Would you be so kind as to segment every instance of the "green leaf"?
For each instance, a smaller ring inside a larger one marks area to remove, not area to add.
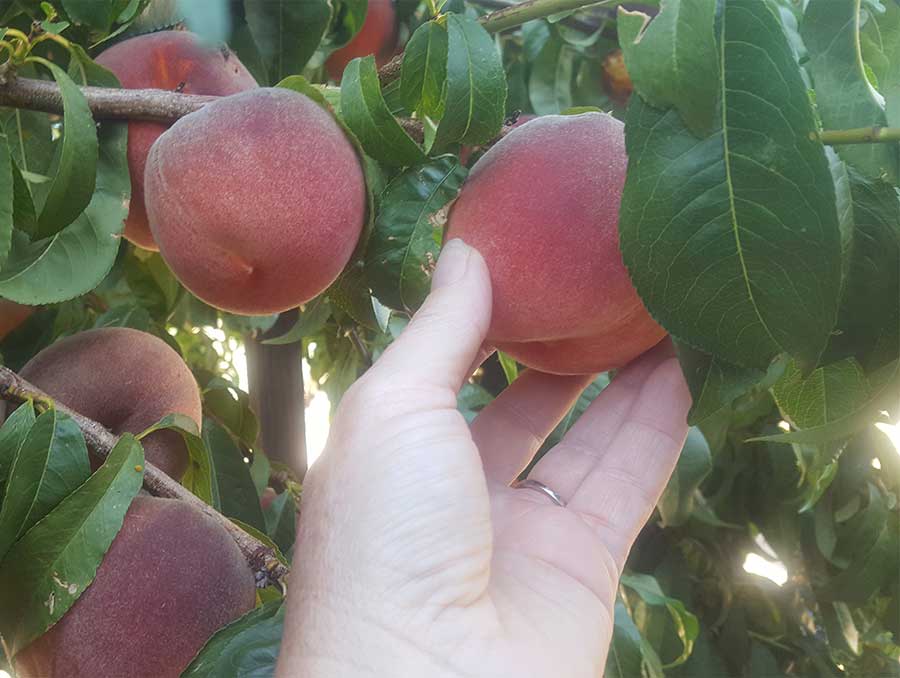
[[[739,367],[705,353],[696,350],[686,344],[676,341],[675,343],[683,374],[691,392],[693,403],[688,416],[689,424],[696,425],[730,404],[737,398],[746,393],[763,379],[766,373],[762,369]]]
[[[5,492],[5,498],[0,514],[0,561],[14,543],[70,493],[88,478],[90,472],[87,451],[81,432],[73,421],[64,415],[58,415],[55,410],[49,410],[38,417],[19,446],[13,459]]]
[[[421,305],[430,290],[431,276],[439,254],[443,228],[446,217],[444,208],[456,198],[467,173],[454,156],[445,156],[400,174],[387,187],[381,197],[379,210],[367,252],[366,266],[373,293],[387,307],[405,311],[414,311]]]
[[[637,678],[649,675],[662,677],[661,662],[652,647],[647,643],[634,623],[624,603],[617,599],[614,610],[614,624],[612,641],[610,645],[605,671],[604,678]]]
[[[843,572],[830,580],[820,595],[823,600],[843,601],[851,605],[863,605],[886,582],[896,578],[897,569],[900,565],[900,522],[896,513],[891,511],[883,525],[877,539],[871,549],[858,554]]]
[[[206,644],[182,675],[182,678],[217,678],[230,675],[261,678],[273,675],[280,650],[286,606],[277,600],[259,607],[218,631]]]
[[[849,437],[876,421],[883,420],[881,412],[887,409],[896,407],[896,394],[900,386],[900,361],[895,361],[874,375],[868,375],[872,395],[853,410],[824,424],[782,434],[752,437],[746,442],[758,442],[762,441],[813,444],[818,444]]]
[[[341,112],[344,120],[359,140],[367,154],[379,161],[392,166],[413,165],[424,161],[425,157],[421,149],[399,124],[388,108],[382,96],[374,56],[353,59],[345,69],[341,82]]]
[[[457,395],[457,408],[469,424],[472,422],[480,411],[490,403],[493,399],[492,394],[480,385],[467,381]]]
[[[478,22],[470,17],[457,14],[448,14],[446,20],[449,40],[448,49],[444,112],[436,131],[433,146],[438,151],[452,143],[459,142],[474,145],[487,142],[497,136],[505,118],[505,108],[507,93],[506,77],[501,58],[492,38]]]
[[[0,508],[2,506],[7,480],[18,450],[25,440],[36,419],[33,405],[30,401],[18,407],[0,427]]]
[[[211,458],[210,453],[205,444],[193,419],[181,414],[171,414],[165,416],[158,422],[139,434],[138,438],[141,439],[156,431],[166,429],[176,431],[181,435],[189,454],[189,465],[182,478],[181,483],[184,487],[206,503],[219,510],[221,505],[218,493],[218,486],[214,484]]]
[[[217,419],[235,437],[247,448],[252,449],[256,444],[259,433],[259,422],[251,407],[249,395],[225,379],[215,378],[206,384],[203,393],[203,411]]]
[[[17,611],[15,615],[0,615],[0,630],[13,656],[62,617],[90,584],[102,559],[121,527],[127,510],[142,484],[143,450],[132,435],[126,434],[120,438],[101,468],[18,541],[0,564],[0,609]]]
[[[407,109],[416,112],[422,117],[426,116],[437,119],[443,114],[444,102],[442,96],[447,71],[448,37],[447,28],[441,23],[433,20],[423,24],[416,29],[405,48],[401,69],[400,97]]]
[[[265,512],[266,531],[268,535],[283,553],[289,553],[294,544],[296,533],[296,526],[297,506],[290,492],[285,491],[277,496]]]
[[[358,260],[352,260],[338,278],[324,293],[331,304],[343,311],[358,323],[370,329],[375,329],[379,326],[375,315],[364,263]]]
[[[557,114],[573,106],[573,70],[576,53],[566,45],[555,33],[546,43],[533,63],[528,84],[529,102],[537,115]]]
[[[33,237],[37,227],[37,217],[33,198],[27,182],[18,166],[13,162],[11,163],[13,187],[13,222],[16,228]],[[5,255],[0,265],[0,271],[6,259]],[[10,230],[10,248],[11,246],[12,230]]]
[[[315,298],[301,307],[297,320],[293,327],[285,333],[277,337],[263,340],[262,343],[266,345],[284,345],[294,343],[321,330],[324,325],[331,316],[332,310],[327,296],[323,294]]]
[[[821,604],[822,616],[826,632],[830,643],[837,649],[857,655],[860,654],[859,639],[859,632],[854,621],[850,607],[841,602],[834,602]]]
[[[801,27],[801,34],[810,56],[808,67],[812,74],[815,87],[817,108],[825,129],[843,129],[887,125],[883,106],[866,78],[859,48],[859,0],[811,0],[806,10]],[[900,159],[896,144],[858,144],[836,146],[835,149],[844,161],[873,178],[886,174],[891,183],[897,183]]]
[[[100,155],[97,165],[96,188],[89,205],[72,223],[51,238],[33,241],[23,232],[14,233],[12,249],[6,266],[0,273],[0,295],[19,303],[34,305],[56,303],[74,298],[94,289],[111,269],[118,251],[131,189],[126,155],[127,143],[127,124],[104,122],[99,129]],[[109,85],[90,72],[91,84]],[[23,172],[27,166],[34,170],[34,163],[25,166],[17,161]],[[38,143],[44,143],[38,134]],[[26,150],[31,151],[30,141]]]
[[[689,612],[681,601],[665,595],[660,588],[656,579],[650,575],[640,574],[623,574],[620,580],[621,584],[635,591],[643,601],[652,606],[666,607],[675,626],[676,633],[683,646],[682,654],[677,658],[663,667],[665,668],[675,667],[685,662],[692,652],[693,644],[699,633],[699,623],[695,615]]]
[[[871,67],[877,78],[879,91],[884,98],[887,124],[892,127],[900,126],[900,6],[895,0],[883,2],[880,12],[868,11],[867,20],[859,35],[861,51],[864,64]]]
[[[327,0],[244,0],[244,13],[252,36],[267,67],[269,82],[275,83],[288,76],[301,73],[309,58],[314,54],[327,30],[332,19],[332,4]]]
[[[815,365],[835,324],[841,277],[841,246],[833,182],[822,145],[815,138],[816,125],[800,72],[777,18],[765,3],[746,0],[730,0],[725,6],[719,55],[723,64],[721,112],[715,132],[700,140],[688,131],[676,110],[661,111],[632,96],[625,127],[629,165],[618,224],[623,258],[637,290],[653,316],[675,336],[698,349],[739,366],[764,368],[776,355],[786,352],[808,366]]]
[[[59,88],[64,108],[64,130],[59,155],[50,189],[38,219],[36,238],[50,238],[77,219],[91,202],[95,187],[98,158],[98,140],[96,127],[85,96],[63,69],[41,58],[39,62],[50,70]]]
[[[515,359],[499,350],[497,354],[498,360],[506,378],[508,384],[510,384],[518,378],[518,364]]]
[[[815,369],[811,374],[805,376],[795,362],[789,363],[782,377],[772,388],[772,392],[784,417],[800,429],[811,428],[834,422],[854,411],[871,397],[869,383],[859,363],[853,357]]]
[[[879,179],[870,180],[851,170],[849,176],[855,226],[855,232],[851,246],[836,332],[830,347],[838,356],[855,355],[865,366],[878,367],[898,356],[900,341],[900,201],[895,187]]]
[[[8,142],[6,136],[0,135],[0,269],[1,271],[11,248],[16,201],[16,186],[14,182],[17,176],[21,181],[21,175],[17,173],[12,158]]]
[[[684,524],[690,517],[693,510],[695,494],[701,483],[712,470],[712,458],[708,443],[698,428],[691,427],[677,463],[676,468],[665,489],[657,506],[664,526],[679,526]]]
[[[686,127],[699,138],[711,134],[720,125],[716,119],[720,82],[719,64],[720,60],[714,27],[717,3],[706,0],[662,0],[659,13],[652,22],[646,14],[619,9],[617,26],[619,39],[629,74],[635,89],[645,101],[658,108],[677,108]]]
[[[212,464],[213,482],[216,487],[215,493],[219,498],[221,506],[220,510],[225,516],[239,520],[261,530],[265,530],[265,523],[250,469],[250,464],[245,461],[244,454],[230,434],[213,419],[204,418],[202,437],[209,451]]]
[[[71,21],[77,25],[85,25],[99,33],[104,33],[108,31],[113,21],[121,11],[120,0],[61,0],[62,7]]]

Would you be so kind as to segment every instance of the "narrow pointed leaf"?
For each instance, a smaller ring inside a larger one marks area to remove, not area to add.
[[[30,401],[18,407],[0,427],[0,506],[1,506],[9,473],[18,450],[37,418],[33,406]]]
[[[833,130],[887,125],[883,104],[867,79],[859,48],[859,0],[811,0],[804,15],[801,34],[810,56],[809,67],[812,74],[816,93],[816,104],[824,128]],[[855,144],[836,146],[837,153],[851,166],[873,178],[886,174],[893,184],[898,180],[900,157],[897,144]]]
[[[58,162],[48,194],[38,219],[37,239],[54,236],[80,216],[91,201],[95,187],[98,158],[98,141],[96,127],[86,99],[81,91],[64,70],[48,61],[42,59],[41,63],[50,70],[60,90],[64,109],[64,128]]]
[[[0,564],[0,610],[17,610],[15,615],[0,615],[0,631],[13,656],[62,617],[90,584],[102,559],[121,527],[127,510],[142,484],[144,458],[141,446],[131,435],[125,434],[120,439],[101,468],[20,539]]]
[[[399,124],[388,108],[382,95],[374,58],[370,56],[352,60],[345,69],[341,83],[341,112],[344,120],[359,140],[367,154],[383,163],[394,166],[412,165],[424,161],[425,157],[421,149]]]
[[[314,54],[329,26],[332,16],[332,4],[327,0],[244,0],[244,9],[247,23],[255,43],[266,66],[270,83],[275,83],[290,75],[300,74],[310,57]]]
[[[436,131],[433,147],[439,151],[454,142],[463,142],[472,145],[484,143],[495,137],[501,129],[506,113],[507,84],[501,58],[492,38],[476,20],[460,14],[446,14],[448,35],[447,79],[444,112]]]
[[[686,126],[699,137],[711,133],[715,127],[720,73],[714,26],[717,3],[707,0],[663,0],[659,13],[652,22],[645,14],[619,9],[617,26],[620,45],[622,49],[629,75],[637,92],[648,102],[658,108],[676,107]]]
[[[446,76],[448,44],[448,34],[445,26],[433,20],[420,26],[414,33],[405,47],[401,70],[400,96],[407,109],[434,118],[439,118],[443,111],[443,103],[442,94]]]

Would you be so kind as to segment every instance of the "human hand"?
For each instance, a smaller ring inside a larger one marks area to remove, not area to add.
[[[458,240],[446,245],[434,275],[432,293],[401,336],[345,395],[335,418],[325,454],[310,470],[305,485],[279,670],[280,676],[478,677],[523,676],[596,677],[602,675],[613,628],[613,609],[618,580],[630,547],[652,511],[674,467],[687,431],[688,390],[667,341],[622,370],[554,449],[536,465],[529,477],[554,490],[567,505],[562,508],[540,490],[509,487],[592,377],[562,377],[526,371],[469,426],[456,408],[456,394],[475,364],[490,321],[491,295],[488,271],[479,254]]]

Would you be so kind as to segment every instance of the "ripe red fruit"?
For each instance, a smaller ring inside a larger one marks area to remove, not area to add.
[[[18,654],[15,667],[20,678],[97,678],[103,676],[129,678],[177,678],[215,631],[253,609],[256,597],[254,576],[232,538],[219,524],[195,508],[179,500],[140,496],[134,498],[121,528],[100,565],[92,583],[68,611],[50,630]]]
[[[18,304],[4,299],[0,299],[0,342],[9,334],[18,328],[34,311],[33,307]]]
[[[359,31],[348,44],[332,53],[326,62],[326,69],[331,79],[339,81],[346,66],[353,58],[374,55],[378,66],[382,66],[392,58],[397,45],[397,33],[396,14],[392,0],[369,0],[367,13],[363,24]]]
[[[21,376],[66,406],[108,427],[115,433],[140,433],[168,414],[177,413],[187,416],[201,426],[201,400],[198,386],[190,370],[178,354],[162,340],[150,334],[127,328],[102,328],[79,333],[52,344],[32,358],[21,370]],[[180,480],[189,465],[188,452],[181,435],[174,431],[156,431],[142,440],[147,460],[175,479]]]
[[[294,308],[318,295],[334,281],[348,262],[362,231],[367,209],[365,179],[357,152],[331,114],[307,97],[287,89],[262,88],[223,98],[179,120],[154,143],[147,162],[145,192],[151,228],[162,255],[176,276],[195,296],[220,309],[246,315],[270,314]]]
[[[631,283],[618,246],[618,210],[627,167],[622,123],[606,114],[586,113],[574,116],[542,116],[512,131],[477,161],[450,212],[447,239],[459,237],[480,251],[487,263],[493,284],[493,313],[487,341],[529,366],[547,372],[562,374],[594,373],[622,366],[659,342],[666,334],[649,316]]]
[[[114,72],[125,89],[151,88],[201,95],[228,95],[258,86],[256,81],[233,53],[226,49],[217,49],[204,46],[194,34],[182,31],[163,31],[128,39],[106,50],[97,57],[96,62]],[[136,245],[151,250],[158,250],[150,231],[144,201],[144,169],[149,149],[158,137],[169,127],[165,124],[145,121],[131,121],[128,126],[128,162],[132,185],[132,193],[128,216],[125,225],[125,237]]]

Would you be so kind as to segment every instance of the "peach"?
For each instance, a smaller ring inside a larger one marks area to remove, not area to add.
[[[33,307],[18,304],[4,299],[0,299],[0,341],[14,331],[30,317],[34,311]]]
[[[659,342],[666,332],[650,317],[632,285],[618,246],[618,211],[627,166],[622,123],[607,114],[585,113],[572,116],[541,116],[512,131],[476,162],[450,212],[446,239],[458,237],[479,250],[487,262],[493,286],[493,314],[487,340],[526,365],[542,371],[561,374],[595,373],[624,365]]]
[[[163,31],[127,39],[102,52],[96,59],[97,63],[112,71],[125,89],[151,88],[202,95],[228,95],[258,86],[255,79],[227,48],[217,49],[204,46],[194,34],[182,31]],[[128,162],[132,185],[131,203],[125,225],[125,237],[136,245],[149,250],[157,250],[148,225],[143,192],[145,164],[149,150],[156,139],[167,129],[168,125],[146,121],[131,121],[128,127]]]
[[[520,113],[512,124],[508,124],[504,123],[504,128],[500,131],[502,136],[517,128],[529,121],[537,117],[535,114]],[[459,153],[460,164],[464,165],[468,165],[472,155],[479,147],[462,146]]]
[[[390,61],[397,45],[397,31],[396,14],[392,0],[369,0],[367,13],[363,24],[359,31],[348,44],[332,53],[326,62],[326,68],[329,75],[333,80],[339,81],[347,64],[354,58],[374,55],[379,67]]]
[[[198,386],[190,370],[178,354],[162,340],[150,334],[127,328],[104,328],[83,332],[58,341],[36,355],[21,369],[21,376],[73,410],[99,422],[117,434],[128,432],[138,434],[172,412],[186,415],[199,426],[201,422],[201,401]],[[157,431],[142,440],[146,459],[178,481],[189,465],[188,453],[180,434],[173,431]]]
[[[219,524],[194,507],[177,500],[138,495],[129,508],[122,527],[105,556],[91,585],[52,628],[17,655],[15,663],[19,678],[95,678],[100,676],[178,678],[215,631],[253,609],[256,598],[254,576],[230,535]]]
[[[223,310],[246,315],[270,314],[293,308],[317,296],[335,280],[354,252],[366,218],[367,203],[364,173],[355,149],[331,114],[307,97],[288,89],[262,88],[221,99],[178,121],[151,148],[146,170],[145,195],[152,232],[163,257],[182,284],[203,301]]]

